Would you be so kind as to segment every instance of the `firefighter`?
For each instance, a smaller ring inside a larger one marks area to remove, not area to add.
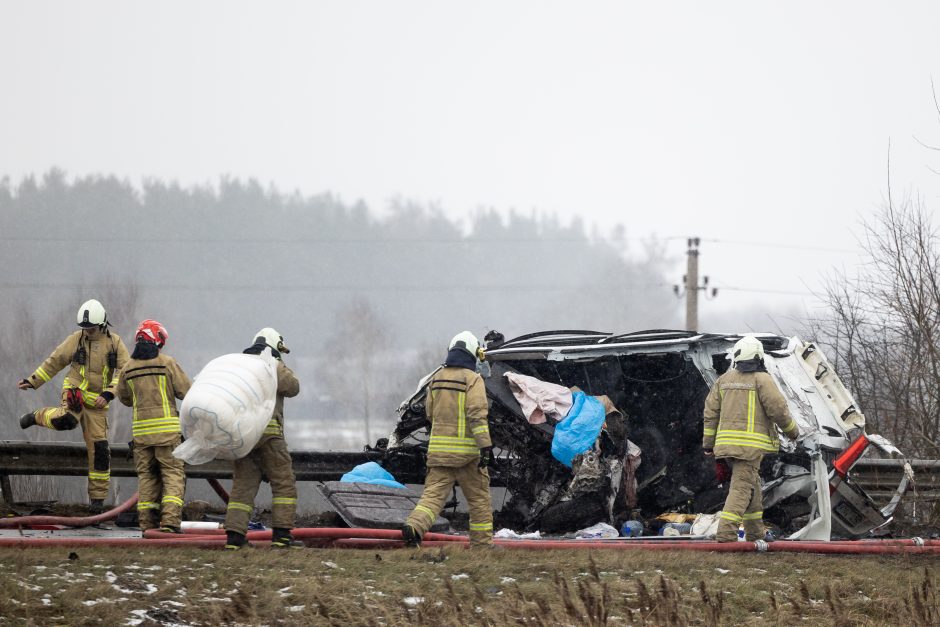
[[[493,529],[488,467],[493,464],[494,456],[488,426],[488,406],[483,379],[476,371],[477,361],[484,357],[477,338],[468,330],[457,335],[451,340],[445,362],[428,383],[425,403],[427,417],[431,424],[427,461],[427,476],[420,501],[408,517],[402,529],[403,538],[408,546],[418,546],[440,512],[455,483],[459,484],[468,502],[470,517],[470,542],[472,547],[493,546]]]
[[[88,464],[88,494],[92,511],[100,512],[109,491],[110,473],[110,455],[107,414],[110,401],[114,399],[114,389],[120,372],[129,358],[127,349],[119,336],[110,331],[106,311],[99,301],[93,299],[82,304],[77,313],[77,322],[80,329],[67,337],[35,371],[32,375],[19,381],[18,388],[22,390],[37,389],[49,381],[66,366],[70,366],[62,387],[62,398],[60,406],[43,408],[24,414],[20,419],[20,427],[25,429],[36,425],[59,431],[70,430],[80,425],[87,448]]]
[[[121,373],[116,388],[117,397],[123,404],[133,408],[133,451],[139,486],[138,511],[139,527],[144,531],[156,527],[154,514],[159,513],[160,531],[179,533],[185,487],[184,461],[172,455],[172,451],[180,444],[182,439],[179,416],[175,399],[182,400],[191,386],[191,381],[175,359],[161,352],[168,338],[167,330],[157,321],[148,319],[141,322],[135,334],[136,345],[130,359]]]
[[[746,537],[752,540],[764,538],[762,494],[759,473],[761,460],[765,454],[778,452],[779,438],[774,428],[775,424],[790,440],[799,437],[798,426],[790,414],[785,399],[764,366],[763,345],[755,337],[747,336],[740,339],[732,349],[733,367],[720,376],[710,391],[705,401],[703,446],[705,454],[727,463],[732,471],[729,492],[720,516],[715,540],[722,542],[737,541],[737,532],[742,522]]]
[[[277,382],[276,401],[273,413],[259,441],[248,455],[234,461],[233,482],[225,520],[227,538],[225,550],[239,550],[247,544],[246,535],[256,495],[263,479],[270,483],[272,492],[272,548],[285,548],[295,545],[291,536],[296,514],[297,492],[291,457],[288,450],[284,436],[283,402],[285,397],[295,397],[299,392],[299,383],[293,372],[283,363],[282,355],[290,352],[279,333],[271,328],[263,328],[254,336],[253,345],[243,351],[247,354],[259,355],[268,348],[277,360]]]

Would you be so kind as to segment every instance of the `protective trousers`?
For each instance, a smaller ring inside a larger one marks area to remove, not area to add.
[[[422,535],[427,532],[441,511],[456,481],[467,499],[470,518],[470,540],[471,546],[493,545],[493,522],[488,470],[478,466],[478,460],[474,460],[464,465],[456,467],[432,466],[428,468],[424,489],[418,504],[405,522]]]
[[[88,465],[88,499],[106,499],[109,491],[110,471],[110,452],[108,437],[107,407],[100,409],[85,405],[77,412],[69,409],[66,403],[66,393],[63,389],[61,406],[37,409],[34,413],[37,425],[56,430],[66,430],[75,429],[76,423],[81,426],[87,449]]]
[[[181,438],[177,436],[176,441],[167,445],[147,446],[134,443],[134,457],[139,486],[138,512],[139,526],[142,530],[155,528],[155,513],[160,512],[159,526],[179,528],[184,501],[185,481],[184,462],[172,455],[172,450],[180,444]]]
[[[731,468],[731,478],[729,492],[720,515],[716,536],[718,542],[736,541],[739,526],[743,523],[746,539],[753,540],[763,539],[765,533],[762,520],[762,496],[759,472],[761,460],[745,460],[733,458],[725,458]]]
[[[271,437],[263,441],[244,457],[234,461],[233,482],[225,520],[225,529],[244,535],[247,531],[256,496],[262,480],[267,479],[270,483],[273,497],[272,510],[272,528],[293,529],[295,520],[297,497],[297,492],[291,458],[284,439],[279,437]]]

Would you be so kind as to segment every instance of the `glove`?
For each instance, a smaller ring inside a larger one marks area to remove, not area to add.
[[[105,399],[105,401],[109,403],[114,399],[114,394],[109,391],[105,391],[100,394],[101,397]]]
[[[66,404],[69,410],[76,412],[81,412],[84,403],[84,399],[82,391],[80,388],[68,388],[66,395]]]
[[[29,389],[33,389],[33,385],[31,383],[27,378],[23,378],[19,383],[18,381],[17,387],[22,390]]]
[[[480,468],[487,468],[493,465],[495,458],[492,446],[488,446],[480,449],[480,458],[478,466]]]
[[[714,452],[712,448],[704,448],[703,451],[704,455],[710,457],[714,455]]]
[[[715,463],[715,474],[716,478],[719,483],[725,483],[731,479],[731,469],[726,460],[722,458],[723,459],[717,459]]]

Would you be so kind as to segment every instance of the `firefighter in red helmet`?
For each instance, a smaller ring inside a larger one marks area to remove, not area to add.
[[[174,359],[162,352],[168,337],[166,329],[157,321],[148,319],[141,322],[135,335],[136,345],[129,361],[120,375],[116,390],[119,401],[133,408],[133,451],[139,486],[138,510],[139,526],[144,531],[156,526],[158,513],[160,530],[167,532],[179,533],[185,487],[184,461],[172,455],[172,451],[181,443],[181,431],[176,399],[183,399],[191,386],[190,379]]]

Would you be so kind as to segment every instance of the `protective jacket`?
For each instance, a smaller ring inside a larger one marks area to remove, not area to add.
[[[68,336],[36,370],[28,379],[33,388],[37,389],[67,366],[71,366],[63,381],[63,389],[79,388],[83,391],[84,402],[87,407],[94,407],[95,399],[104,392],[110,392],[112,396],[118,380],[118,375],[129,359],[128,352],[122,340],[117,334],[107,331],[100,334],[95,339],[91,339],[81,329]]]
[[[716,458],[732,458],[746,460],[759,460],[764,454],[777,452],[779,448],[779,439],[774,429],[775,424],[790,438],[795,439],[799,434],[798,426],[791,416],[784,398],[769,374],[765,372],[742,372],[736,369],[730,369],[718,379],[710,391],[705,401],[703,447],[714,450]]]
[[[284,419],[283,412],[284,398],[296,397],[300,389],[299,382],[292,370],[279,359],[277,363],[277,384],[275,408],[271,417],[256,448],[272,437],[284,438]]]
[[[191,381],[173,357],[163,354],[157,354],[153,359],[130,359],[121,373],[116,388],[116,395],[123,404],[133,407],[133,436],[136,444],[148,446],[167,445],[176,441],[181,432],[179,416],[175,399],[182,399],[191,387]]]
[[[429,441],[427,466],[459,467],[479,458],[481,448],[492,446],[487,422],[488,408],[483,379],[479,374],[466,368],[445,366],[435,373],[428,385],[426,400],[426,414],[431,423],[431,432]]]
[[[261,438],[249,454],[233,461],[233,481],[225,521],[225,529],[242,535],[246,533],[257,493],[262,480],[270,481],[272,495],[272,526],[276,529],[290,529],[294,527],[297,498],[295,475],[292,468],[292,460],[283,435],[283,398],[297,396],[300,388],[298,380],[290,368],[278,359],[277,364],[277,383],[276,402],[273,414]],[[258,354],[249,348],[245,353]]]

